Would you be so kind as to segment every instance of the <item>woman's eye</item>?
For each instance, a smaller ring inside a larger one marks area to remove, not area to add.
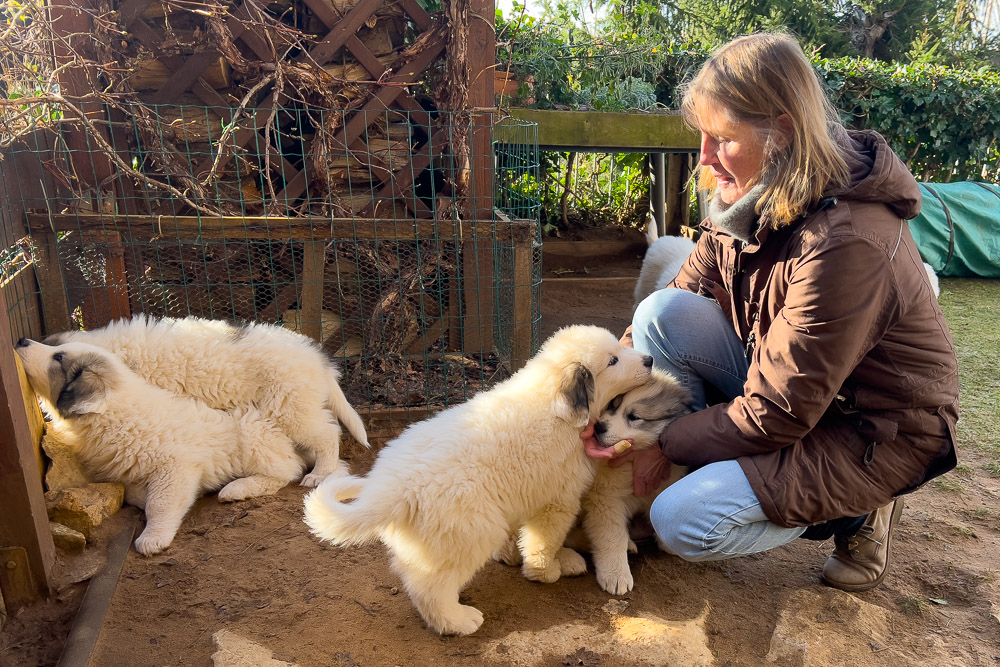
[[[64,353],[60,352],[53,355],[53,360],[57,362],[61,362],[64,358]]]
[[[614,356],[612,357],[611,357],[609,362],[609,366],[613,366],[617,364],[618,360],[618,357]]]

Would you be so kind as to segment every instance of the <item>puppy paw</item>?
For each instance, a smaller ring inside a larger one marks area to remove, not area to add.
[[[466,605],[459,605],[457,613],[453,614],[446,618],[441,619],[438,623],[432,624],[437,631],[442,635],[453,635],[462,636],[471,634],[477,631],[482,624],[484,619],[482,612],[474,607]]]
[[[585,559],[578,553],[571,549],[563,547],[557,552],[557,559],[559,563],[562,576],[578,576],[584,574],[587,570],[587,565]]]
[[[137,552],[145,556],[150,556],[160,552],[167,548],[172,543],[173,536],[151,535],[147,535],[148,531],[144,531],[135,541],[135,547]]]
[[[597,580],[600,587],[607,592],[614,595],[622,595],[632,590],[634,582],[631,573],[627,567],[622,571],[616,571],[604,572],[598,571],[597,576]]]
[[[509,539],[501,547],[494,551],[491,557],[495,561],[510,566],[519,566],[522,562],[522,558],[516,543],[515,539]]]
[[[540,567],[536,564],[532,564],[526,559],[522,565],[522,574],[526,579],[542,583],[553,583],[559,579],[562,573],[560,563],[558,559],[553,559],[551,563],[546,567]]]
[[[314,470],[303,477],[300,483],[301,486],[311,488],[317,487],[326,477],[337,478],[344,477],[350,475],[350,471],[346,464],[341,464],[332,471],[326,472]]]

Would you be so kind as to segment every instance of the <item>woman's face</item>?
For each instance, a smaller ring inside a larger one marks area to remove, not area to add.
[[[707,111],[699,115],[699,125],[701,132],[701,154],[699,164],[709,168],[717,181],[717,192],[724,203],[732,205],[749,190],[748,183],[762,171],[765,161],[764,146],[760,137],[749,124],[729,121],[725,113]]]

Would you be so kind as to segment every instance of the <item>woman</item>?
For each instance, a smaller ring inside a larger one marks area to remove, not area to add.
[[[637,496],[650,494],[665,477],[671,462],[698,468],[655,498],[651,513],[652,525],[668,548],[686,560],[715,560],[767,550],[799,538],[835,539],[835,550],[822,571],[826,584],[855,592],[876,586],[886,573],[892,533],[903,507],[899,496],[954,467],[958,389],[956,357],[950,335],[905,221],[919,212],[920,192],[914,179],[878,133],[844,131],[797,41],[783,34],[757,34],[736,39],[716,52],[685,90],[684,116],[702,132],[699,186],[711,195],[710,211],[697,246],[671,287],[654,293],[639,306],[625,338],[683,381],[694,397],[695,412],[672,423],[660,436],[661,451],[630,452],[610,462],[614,466],[632,459]],[[597,459],[613,456],[585,437],[588,454]],[[726,399],[707,406],[713,393]]]

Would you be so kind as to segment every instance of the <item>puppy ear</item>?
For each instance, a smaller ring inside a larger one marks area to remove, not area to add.
[[[581,364],[573,364],[567,369],[553,405],[555,415],[577,428],[582,428],[587,425],[590,417],[590,405],[594,397],[595,389],[594,378],[590,370]]]
[[[109,388],[104,378],[92,368],[82,365],[76,369],[70,380],[62,389],[56,401],[56,408],[63,418],[79,417],[88,414],[100,414],[106,412],[108,405],[108,392]]]

